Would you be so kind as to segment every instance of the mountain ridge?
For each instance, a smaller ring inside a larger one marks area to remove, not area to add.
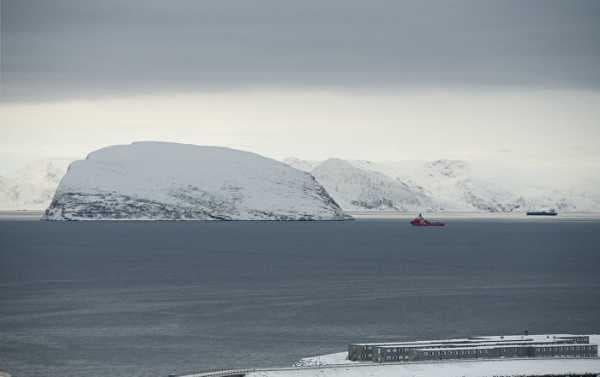
[[[412,194],[413,198],[405,201],[419,204],[415,206],[389,206],[388,210],[507,212],[524,212],[534,209],[547,209],[554,208],[560,211],[600,211],[600,195],[597,189],[598,185],[590,183],[586,186],[579,182],[574,182],[573,188],[561,189],[524,182],[513,182],[501,176],[492,177],[495,170],[483,164],[483,168],[475,163],[463,160],[442,159],[431,161],[420,161],[376,162],[365,160],[345,160],[337,159],[353,167],[366,176],[371,176],[375,173],[386,178],[387,182],[395,182]],[[300,159],[285,159],[284,161],[298,168],[313,166],[309,171],[315,175],[346,210],[357,211],[387,210],[380,208],[374,208],[365,201],[360,200],[361,193],[369,190],[372,194],[371,201],[389,203],[395,200],[394,196],[379,190],[374,190],[371,185],[357,180],[333,179],[336,175],[330,171],[323,175],[323,164],[327,165],[330,159],[305,165]],[[345,186],[344,190],[339,189],[339,185]],[[504,173],[510,175],[510,169]]]

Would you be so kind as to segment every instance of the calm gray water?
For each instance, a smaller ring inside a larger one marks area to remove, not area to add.
[[[207,368],[288,365],[302,356],[343,351],[350,341],[430,338],[523,332],[553,332],[600,333],[600,221],[514,221],[503,219],[455,219],[445,228],[411,228],[404,219],[370,219],[346,222],[198,222],[60,223],[0,220],[0,368],[18,376],[153,376]]]

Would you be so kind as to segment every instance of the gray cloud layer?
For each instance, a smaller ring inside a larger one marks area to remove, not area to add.
[[[180,90],[236,89],[242,87],[336,87],[369,88],[503,86],[600,88],[600,2],[594,0],[546,1],[418,1],[410,2],[375,0],[311,0],[293,1],[271,0],[217,0],[213,1],[117,0],[2,0],[2,99],[7,100],[34,100]]]

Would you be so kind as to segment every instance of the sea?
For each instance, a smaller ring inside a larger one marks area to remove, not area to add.
[[[345,351],[349,342],[407,340],[525,333],[600,333],[600,217],[588,215],[535,218],[522,216],[438,215],[448,226],[424,228],[410,227],[408,214],[357,215],[355,221],[309,222],[46,222],[31,214],[0,215],[0,369],[15,376],[74,377],[162,376],[218,368],[245,368],[290,365],[301,357]]]

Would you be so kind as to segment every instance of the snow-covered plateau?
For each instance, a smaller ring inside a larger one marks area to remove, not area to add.
[[[329,159],[321,162],[305,161],[295,158],[288,158],[284,162],[311,173],[346,211],[417,211],[438,212],[443,211],[504,213],[553,208],[560,212],[600,212],[600,181],[594,169],[584,171],[549,169],[534,167],[518,167],[488,162],[473,162],[456,160],[378,162],[354,160]]]
[[[138,142],[132,144],[107,147],[91,153],[83,160],[73,162],[60,183],[44,216],[45,220],[342,220],[348,217],[322,186],[308,173],[292,168],[285,164],[256,154],[227,148],[158,142]]]

